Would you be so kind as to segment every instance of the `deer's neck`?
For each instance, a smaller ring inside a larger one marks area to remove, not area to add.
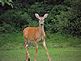
[[[44,25],[40,26],[42,25],[39,25],[39,28],[41,35],[44,31]]]

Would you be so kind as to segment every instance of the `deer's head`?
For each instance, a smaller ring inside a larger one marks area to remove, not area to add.
[[[39,19],[39,25],[42,25],[40,26],[44,25],[44,19],[47,18],[48,14],[46,14],[42,17],[38,15],[40,14],[35,13],[36,18]]]

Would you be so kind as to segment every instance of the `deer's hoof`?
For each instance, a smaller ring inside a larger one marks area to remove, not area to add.
[[[26,60],[26,61],[30,61],[30,58],[29,58],[27,59]]]
[[[30,61],[30,58],[28,58],[28,61]]]

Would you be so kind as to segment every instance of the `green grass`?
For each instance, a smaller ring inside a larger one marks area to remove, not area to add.
[[[2,33],[0,36],[0,49],[9,49],[18,48],[22,48],[24,44],[24,41],[22,33]]]
[[[66,34],[54,33],[56,34],[47,34],[48,38],[47,36],[47,41],[48,45],[50,45],[50,47],[81,47],[81,37],[78,37]],[[50,43],[48,43],[48,42],[49,42]]]
[[[59,34],[61,33],[49,34],[49,33],[45,35],[47,36],[46,39],[47,46],[52,48],[59,47],[81,47],[81,38],[70,36],[72,35]],[[3,33],[1,34],[0,35],[0,49],[17,49],[15,48],[19,49],[17,48],[23,48],[24,42],[23,34],[21,33]],[[39,43],[41,47],[42,43],[42,42]]]
[[[81,49],[79,48],[48,48],[49,50],[50,56],[51,54],[52,61],[81,61]],[[0,61],[25,61],[25,49],[15,49],[13,50],[0,50]],[[45,50],[43,48],[39,48],[38,53],[37,61],[48,61],[47,58]],[[35,50],[33,49],[35,48],[30,48],[29,50],[31,58],[31,61],[33,61],[34,57]]]
[[[52,59],[52,61],[81,61],[81,38],[79,37],[74,37],[70,35],[61,34],[57,33],[53,34],[47,34],[47,35],[46,41],[48,49]],[[21,33],[4,33],[0,34],[0,61],[25,61],[25,54],[24,43],[23,34]],[[37,61],[48,61],[45,51],[41,45],[42,45],[42,42],[40,42],[39,45],[39,49],[38,54]],[[34,55],[35,51],[33,47],[30,47],[29,50],[31,58],[31,61],[33,61],[34,57]]]

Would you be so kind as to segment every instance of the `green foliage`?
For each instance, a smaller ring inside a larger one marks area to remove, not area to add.
[[[68,19],[71,13],[68,8],[69,7],[61,5],[57,5],[53,7],[49,14],[49,17],[48,17],[46,25],[48,25],[45,27],[48,27],[48,31],[55,32],[59,32],[57,31],[61,32],[65,29],[64,28],[68,26]]]
[[[15,27],[13,27],[9,24],[4,23],[4,25],[3,23],[0,27],[0,32],[13,32],[11,31],[15,32],[17,31],[13,28]]]
[[[0,21],[2,25],[0,25],[1,29],[3,26],[4,30],[6,27],[4,26],[7,26],[7,31],[13,31],[10,29],[14,28],[15,31],[18,30],[22,29],[25,25],[29,26],[29,23],[33,23],[30,21],[32,21],[31,17],[26,13],[28,12],[22,11],[10,10],[12,11],[8,11],[0,16],[0,20],[2,21]],[[5,23],[5,24],[4,25],[4,23]],[[5,29],[5,31],[6,31],[6,30]]]
[[[0,0],[0,2],[2,5],[3,6],[6,4],[10,5],[13,9],[12,1],[13,2],[12,0]]]
[[[69,11],[70,9],[71,15],[67,18],[69,19],[68,23],[69,22],[67,27],[65,28],[68,28],[64,31],[66,32],[73,35],[77,35],[80,36],[81,34],[81,7],[80,9],[81,3],[80,4],[81,0],[66,0],[64,1],[65,5],[69,6],[70,7]],[[67,4],[67,2],[68,2],[68,3]]]
[[[37,13],[41,16],[42,16],[46,13],[50,13],[48,12],[52,9],[53,5],[49,5],[41,3],[36,2],[36,3],[30,6],[30,8],[28,8],[28,12],[31,16],[32,17],[34,18],[34,15],[33,14]]]
[[[0,28],[1,30],[0,31],[3,32],[5,30],[6,33],[8,31],[9,32],[9,30],[8,29],[12,28],[10,32],[13,31],[15,32],[16,30],[19,30],[19,31],[25,27],[27,26],[37,26],[38,25],[38,21],[36,21],[37,20],[34,15],[36,13],[40,14],[40,16],[43,16],[45,13],[48,13],[49,14],[48,16],[47,19],[45,19],[45,30],[52,33],[60,32],[60,33],[68,33],[72,35],[78,35],[79,36],[81,35],[81,9],[80,6],[81,6],[81,3],[80,3],[81,1],[80,0],[64,0],[64,1],[60,0],[58,1],[58,0],[53,0],[53,1],[51,0],[50,1],[49,0],[47,1],[47,0],[42,0],[40,1],[40,0],[37,0],[38,1],[34,0],[32,1],[30,0],[30,1],[26,1],[26,0],[24,0],[22,1],[22,0],[16,0],[13,2],[13,5],[14,6],[13,9],[10,9],[8,8],[9,10],[3,11],[4,13],[2,13],[0,14]],[[7,27],[5,27],[7,25]],[[9,28],[7,28],[8,26]],[[6,1],[6,0],[3,1]],[[7,31],[6,28],[7,28]],[[48,2],[50,2],[48,3]],[[33,3],[31,4],[31,3]],[[1,0],[2,1],[2,0]],[[2,12],[2,11],[1,11]],[[5,25],[4,25],[5,24]],[[14,30],[13,30],[14,29]]]

